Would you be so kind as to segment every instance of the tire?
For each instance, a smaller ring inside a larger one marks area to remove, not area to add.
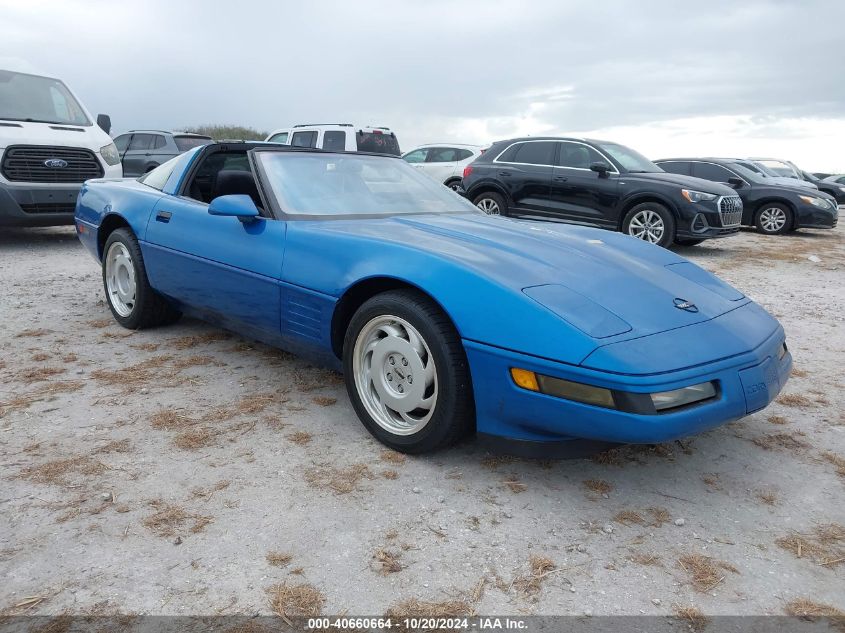
[[[793,226],[793,215],[791,210],[785,205],[778,203],[767,203],[762,205],[755,214],[754,222],[758,231],[766,235],[780,235],[789,232]]]
[[[417,454],[444,448],[458,441],[472,429],[474,424],[474,403],[468,362],[459,336],[447,315],[429,298],[414,290],[395,290],[376,295],[364,303],[353,315],[345,336],[343,356],[344,376],[349,397],[359,418],[370,433],[389,448],[406,453]]]
[[[704,239],[693,239],[681,238],[677,238],[673,241],[678,245],[683,246],[695,246],[705,241]]]
[[[645,202],[636,205],[628,211],[623,221],[622,232],[635,238],[667,248],[674,242],[675,234],[675,221],[673,215],[664,205],[653,202]]]
[[[160,165],[155,164],[151,164],[146,167],[145,173],[148,173],[152,171],[158,167]]]
[[[507,215],[508,208],[507,203],[503,196],[495,192],[484,192],[473,199],[473,204],[488,215],[499,215],[503,216]]]
[[[107,302],[116,321],[125,328],[134,330],[148,328],[175,322],[182,314],[156,292],[149,284],[141,251],[136,238],[129,228],[118,228],[108,236],[103,251],[102,272],[103,284]]]
[[[448,181],[444,182],[444,186],[445,186],[454,191],[457,191],[461,187],[462,181],[459,179],[453,179]]]

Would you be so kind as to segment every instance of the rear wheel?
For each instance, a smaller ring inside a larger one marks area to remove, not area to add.
[[[473,204],[485,213],[489,215],[507,215],[507,204],[505,200],[500,194],[493,192],[486,192],[478,195],[473,201]]]
[[[143,259],[137,240],[129,228],[120,228],[112,232],[106,240],[102,265],[103,283],[107,301],[114,317],[121,326],[130,329],[142,329],[172,322],[178,319],[182,314],[151,288],[147,277]]]
[[[694,239],[680,238],[676,238],[675,243],[682,246],[694,246],[699,244],[703,242],[703,239]]]
[[[460,179],[454,179],[445,182],[444,185],[454,191],[460,190],[462,184]]]
[[[363,304],[352,318],[345,337],[343,359],[346,387],[355,410],[364,425],[379,441],[396,450],[409,453],[421,453],[445,447],[457,441],[471,429],[474,416],[472,393],[468,364],[460,339],[450,320],[437,305],[420,293],[408,290],[398,290],[377,295]]]
[[[631,236],[666,248],[673,244],[675,233],[675,223],[674,218],[668,209],[659,203],[651,202],[644,202],[636,205],[627,213],[623,222],[623,232]]]
[[[776,203],[768,203],[761,206],[755,216],[755,225],[760,232],[769,235],[774,235],[783,234],[791,230],[793,223],[791,210],[784,205]]]

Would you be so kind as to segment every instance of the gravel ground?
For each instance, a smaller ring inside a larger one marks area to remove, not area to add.
[[[842,365],[845,354],[845,242],[842,228],[769,239],[752,233],[679,251],[734,284],[782,320],[795,361],[795,374],[778,401],[762,412],[681,443],[623,449],[588,460],[539,462],[489,455],[471,441],[445,452],[413,459],[382,449],[357,421],[338,375],[313,367],[289,355],[189,319],[157,331],[129,332],[116,325],[103,301],[99,270],[68,228],[5,230],[0,235],[0,574],[0,613],[232,614],[317,612],[377,615],[402,612],[526,614],[672,614],[691,606],[706,614],[780,614],[797,598],[845,609],[845,424]]]

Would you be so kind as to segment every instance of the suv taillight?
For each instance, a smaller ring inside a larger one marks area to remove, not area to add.
[[[471,165],[468,165],[464,168],[462,176],[464,179],[471,175],[473,169]]]

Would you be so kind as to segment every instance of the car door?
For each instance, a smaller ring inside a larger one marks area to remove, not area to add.
[[[203,174],[204,165],[200,165],[189,178],[181,195],[166,195],[156,204],[149,220],[146,235],[147,247],[154,255],[147,258],[147,269],[152,284],[158,291],[198,313],[208,320],[268,342],[277,341],[280,335],[280,279],[285,243],[286,224],[263,210],[261,217],[245,222],[233,217],[209,215],[207,201],[190,197],[192,179]],[[215,162],[208,171],[216,172],[217,190],[207,197],[213,199],[218,194],[242,193],[255,196],[257,191],[219,189],[224,175],[236,172],[252,175],[244,152],[228,155],[224,152],[212,152],[203,160]]]
[[[425,164],[430,148],[420,148],[406,154],[403,159],[419,171],[425,173],[424,168]]]
[[[127,150],[132,137],[132,133],[128,133],[116,137],[113,141],[120,157],[122,162],[125,153]]]
[[[429,150],[426,162],[421,165],[422,170],[433,179],[439,182],[443,183],[455,174],[457,166],[457,159],[458,153],[456,148],[446,147],[433,147]]]
[[[123,164],[124,176],[131,177],[136,177],[145,173],[145,167],[148,158],[151,154],[151,149],[153,141],[153,135],[145,133],[134,133],[129,143],[127,150],[124,154],[123,159]]]
[[[550,202],[544,214],[552,218],[572,223],[615,229],[618,225],[619,174],[610,161],[591,146],[577,141],[561,141],[557,143],[557,152],[550,185]],[[591,170],[590,165],[598,162],[605,163],[611,168],[604,175]]]
[[[145,164],[145,171],[149,171],[150,167],[159,165],[167,161],[178,153],[171,150],[168,146],[168,138],[161,134],[154,134],[150,149],[150,153]]]
[[[555,148],[555,141],[532,141],[520,141],[509,147],[491,163],[494,176],[507,192],[511,202],[509,213],[516,216],[543,216],[548,209]]]

